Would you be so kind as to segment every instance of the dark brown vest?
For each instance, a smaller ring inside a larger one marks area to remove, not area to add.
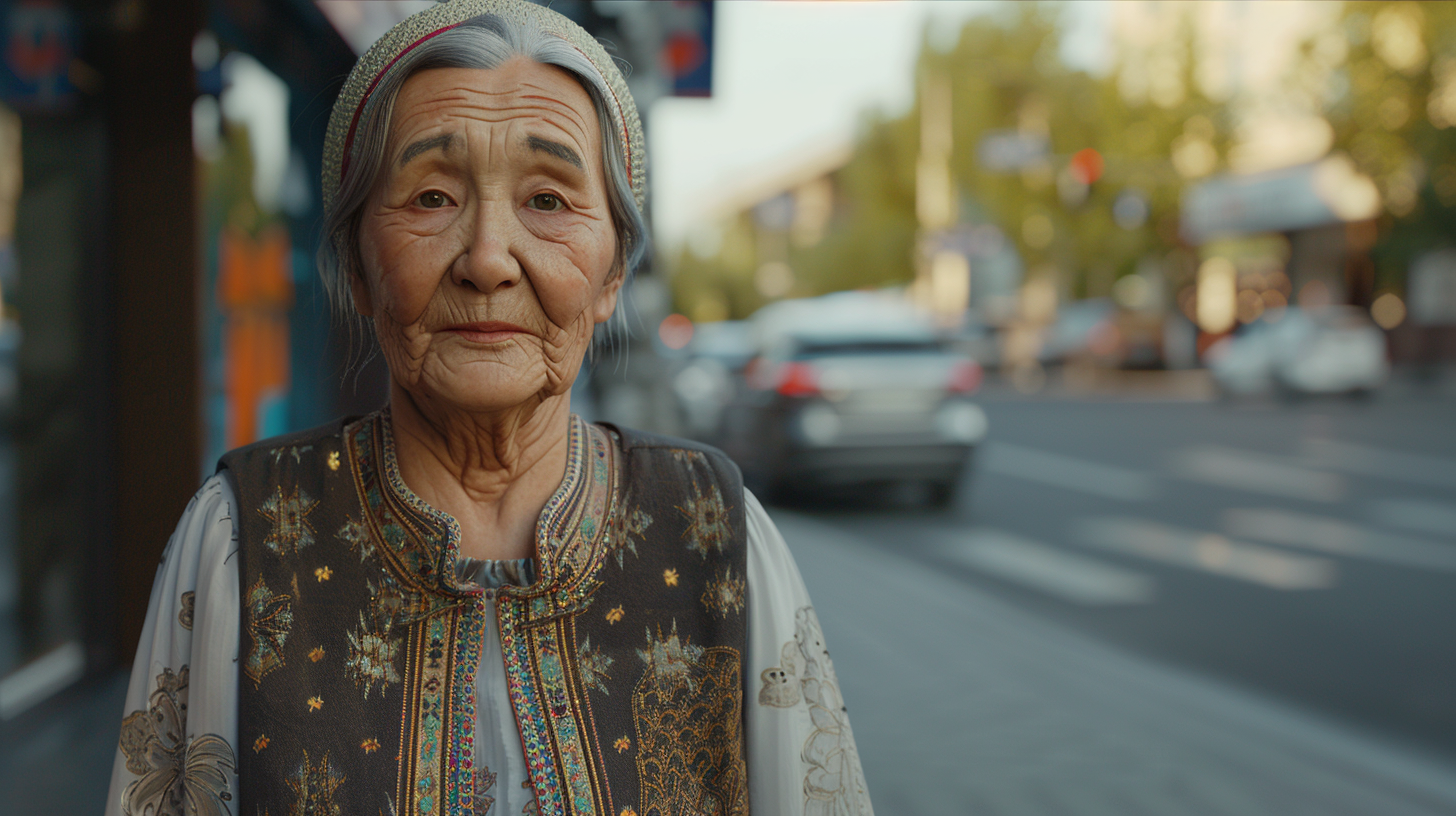
[[[475,681],[486,617],[497,615],[512,705],[540,814],[747,814],[742,663],[745,650],[746,538],[743,493],[737,468],[718,451],[691,443],[573,421],[569,473],[537,523],[537,583],[500,589],[495,603],[454,578],[459,532],[452,520],[423,504],[398,481],[385,414],[378,414],[240,448],[221,461],[234,487],[242,594],[239,733],[240,813],[245,816],[465,815],[477,807],[473,757]]]

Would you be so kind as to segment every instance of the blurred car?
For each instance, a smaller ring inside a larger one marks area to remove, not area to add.
[[[686,348],[687,359],[672,376],[671,390],[676,401],[685,435],[711,444],[719,441],[723,411],[735,394],[744,369],[754,355],[751,324],[745,320],[697,323],[692,338]]]
[[[1037,359],[1044,365],[1066,362],[1070,358],[1086,355],[1103,340],[1104,333],[1108,331],[1115,317],[1116,307],[1109,298],[1096,298],[1064,304],[1058,308],[1055,321],[1046,330]]]
[[[1209,347],[1204,355],[1216,383],[1225,394],[1253,394],[1272,390],[1292,394],[1368,393],[1379,387],[1389,375],[1385,335],[1362,310],[1347,305],[1309,309],[1291,307],[1268,311],[1263,317]]]
[[[949,348],[974,360],[984,369],[993,370],[1001,366],[1001,341],[997,328],[972,314],[967,314],[963,321],[946,339]]]
[[[741,465],[751,485],[772,495],[800,489],[886,481],[911,481],[929,484],[933,503],[944,504],[952,500],[974,447],[988,431],[985,413],[968,398],[981,385],[982,369],[973,359],[947,351],[922,316],[899,303],[863,293],[846,293],[809,300],[780,302],[755,316],[755,335],[760,353],[747,365],[741,389],[725,414],[723,446]]]

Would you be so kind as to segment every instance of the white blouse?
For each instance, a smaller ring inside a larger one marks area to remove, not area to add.
[[[198,813],[236,816],[240,605],[233,493],[225,478],[209,477],[187,507],[167,547],[158,570],[127,693],[124,721],[106,809],[107,816]],[[822,634],[800,574],[785,542],[757,499],[745,491],[747,518],[747,648],[744,699],[747,715],[745,743],[751,813],[791,816],[855,816],[872,814],[857,751]],[[475,814],[536,814],[536,806],[506,685],[505,666],[494,616],[486,615],[489,627],[477,676],[476,766],[479,780]],[[507,572],[490,568],[474,563],[481,575]]]

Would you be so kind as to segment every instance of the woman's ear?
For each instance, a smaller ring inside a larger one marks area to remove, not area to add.
[[[373,318],[373,307],[368,285],[362,274],[355,272],[349,276],[352,297],[355,310],[362,318]]]
[[[615,311],[622,286],[626,277],[623,270],[619,265],[605,284],[602,290],[598,295],[593,310],[594,322],[598,324],[607,322]]]

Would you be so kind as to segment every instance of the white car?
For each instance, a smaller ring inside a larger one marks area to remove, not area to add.
[[[1299,394],[1368,393],[1382,385],[1389,373],[1385,335],[1362,310],[1347,305],[1310,309],[1292,307],[1270,311],[1234,335],[1219,341],[1206,350],[1205,359],[1218,386],[1227,394],[1255,394],[1273,390]]]

